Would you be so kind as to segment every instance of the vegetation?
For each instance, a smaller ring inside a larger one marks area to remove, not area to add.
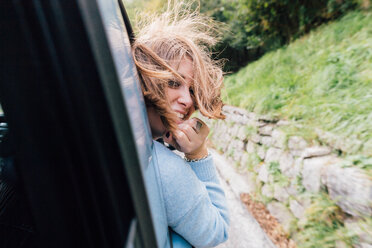
[[[226,89],[224,98],[228,104],[238,106],[257,113],[266,114],[296,121],[306,127],[309,132],[314,132],[316,127],[329,131],[343,138],[362,141],[364,145],[361,149],[369,156],[372,151],[372,99],[372,39],[372,13],[351,12],[339,21],[321,27],[317,30],[283,48],[267,54],[258,61],[252,63],[235,74],[227,77],[225,81]]]
[[[372,181],[372,157],[368,157],[360,155],[353,155],[351,156],[347,156],[345,159],[343,164],[341,165],[344,167],[357,167],[365,171],[366,173],[370,178]]]
[[[344,245],[344,247],[353,247],[353,244],[357,242],[357,236],[345,228],[344,227],[342,211],[339,208],[329,197],[324,191],[319,194],[315,194],[311,196],[312,200],[312,203],[305,213],[306,217],[298,222],[298,230],[295,236],[297,242],[302,248],[319,247],[330,248],[337,247],[336,243],[341,241]]]
[[[280,167],[278,162],[271,162],[268,167],[268,171],[273,177],[273,183],[277,183],[278,185],[282,187],[286,187],[289,186],[290,183],[290,179],[284,175],[281,171],[279,167]]]
[[[286,0],[206,0],[200,1],[196,0],[184,0],[184,2],[193,2],[196,9],[199,7],[201,12],[212,17],[216,20],[224,24],[224,34],[222,38],[222,42],[214,49],[216,52],[216,57],[228,59],[227,65],[225,69],[228,71],[235,71],[245,65],[249,62],[255,60],[268,51],[276,49],[308,32],[321,24],[340,17],[352,9],[354,9],[364,2],[368,7],[370,0],[314,0],[310,1]],[[123,0],[125,4],[131,20],[135,21],[136,10],[152,12],[161,12],[167,4],[168,0]]]
[[[127,12],[132,25],[135,24],[136,20],[136,16],[139,11],[142,13],[145,12],[158,12],[162,10],[166,4],[168,0],[122,0],[125,6],[125,8]]]
[[[352,247],[354,245],[359,243],[358,236],[363,232],[368,232],[368,224],[370,227],[371,218],[362,219],[355,225],[365,227],[361,232],[359,229],[354,230],[354,228],[346,227],[344,221],[346,216],[333,200],[332,201],[324,188],[318,193],[311,193],[306,191],[302,184],[300,176],[296,180],[296,184],[300,193],[295,198],[296,200],[306,202],[307,200],[310,204],[306,209],[304,218],[298,219],[293,221],[289,233],[290,238],[294,240],[298,246],[302,248],[319,247],[337,247],[342,244],[340,247]],[[280,173],[279,164],[273,162],[269,164],[268,170],[273,179],[273,181],[266,184],[273,192],[276,184],[281,187],[285,187],[289,185],[290,181]],[[262,184],[258,184],[253,198],[257,201],[266,204],[275,201],[272,197],[269,197],[262,194]],[[252,174],[257,175],[251,168],[250,170]],[[292,195],[290,199],[294,199]]]
[[[224,36],[222,42],[215,50],[219,52],[222,51],[220,57],[229,59],[226,69],[234,71],[248,62],[255,60],[268,51],[276,49],[313,29],[323,23],[336,19],[351,9],[356,8],[359,4],[357,0],[322,0],[304,1],[282,0],[218,0],[203,0],[201,3],[201,11],[226,24],[227,31]]]

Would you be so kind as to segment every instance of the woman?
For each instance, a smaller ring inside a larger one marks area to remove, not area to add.
[[[168,225],[195,247],[208,247],[215,246],[227,239],[229,221],[225,195],[220,186],[212,158],[207,149],[206,140],[209,130],[206,124],[198,119],[189,117],[198,109],[205,117],[224,119],[221,110],[223,105],[220,98],[223,76],[220,66],[210,58],[210,53],[207,49],[207,45],[214,45],[216,40],[213,36],[215,32],[214,23],[187,8],[182,10],[179,5],[157,17],[150,18],[138,28],[139,32],[133,46],[133,55],[142,80],[142,90],[145,98],[153,139],[163,138],[166,143],[170,144],[184,154],[184,159],[174,153],[161,143],[154,141],[153,155],[157,157],[160,175],[160,179],[167,217]]]

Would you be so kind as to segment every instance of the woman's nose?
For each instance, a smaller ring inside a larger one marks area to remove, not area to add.
[[[178,102],[186,106],[187,107],[189,107],[193,105],[193,100],[190,94],[190,92],[188,88],[187,87],[183,87],[181,91],[180,90],[180,95],[178,99]]]

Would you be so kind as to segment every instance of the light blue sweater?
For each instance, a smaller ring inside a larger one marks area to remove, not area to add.
[[[192,245],[196,247],[212,247],[227,240],[228,236],[229,219],[227,205],[224,192],[219,183],[211,155],[201,161],[193,162],[187,162],[183,159],[158,142],[154,141],[153,155],[157,157],[160,176],[160,180],[165,206],[168,225],[176,232],[186,239]]]

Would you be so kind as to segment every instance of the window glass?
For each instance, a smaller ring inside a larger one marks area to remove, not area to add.
[[[138,153],[140,160],[146,190],[150,205],[156,235],[158,243],[158,247],[170,247],[168,228],[166,217],[164,204],[162,200],[159,184],[159,172],[156,165],[157,161],[155,156],[153,159],[151,155],[152,149],[152,139],[146,110],[135,65],[132,57],[129,39],[120,8],[118,2],[114,0],[99,0],[98,2],[104,26],[108,39],[111,52],[113,56],[115,66],[120,83],[122,93],[130,119],[132,131],[134,135]]]

